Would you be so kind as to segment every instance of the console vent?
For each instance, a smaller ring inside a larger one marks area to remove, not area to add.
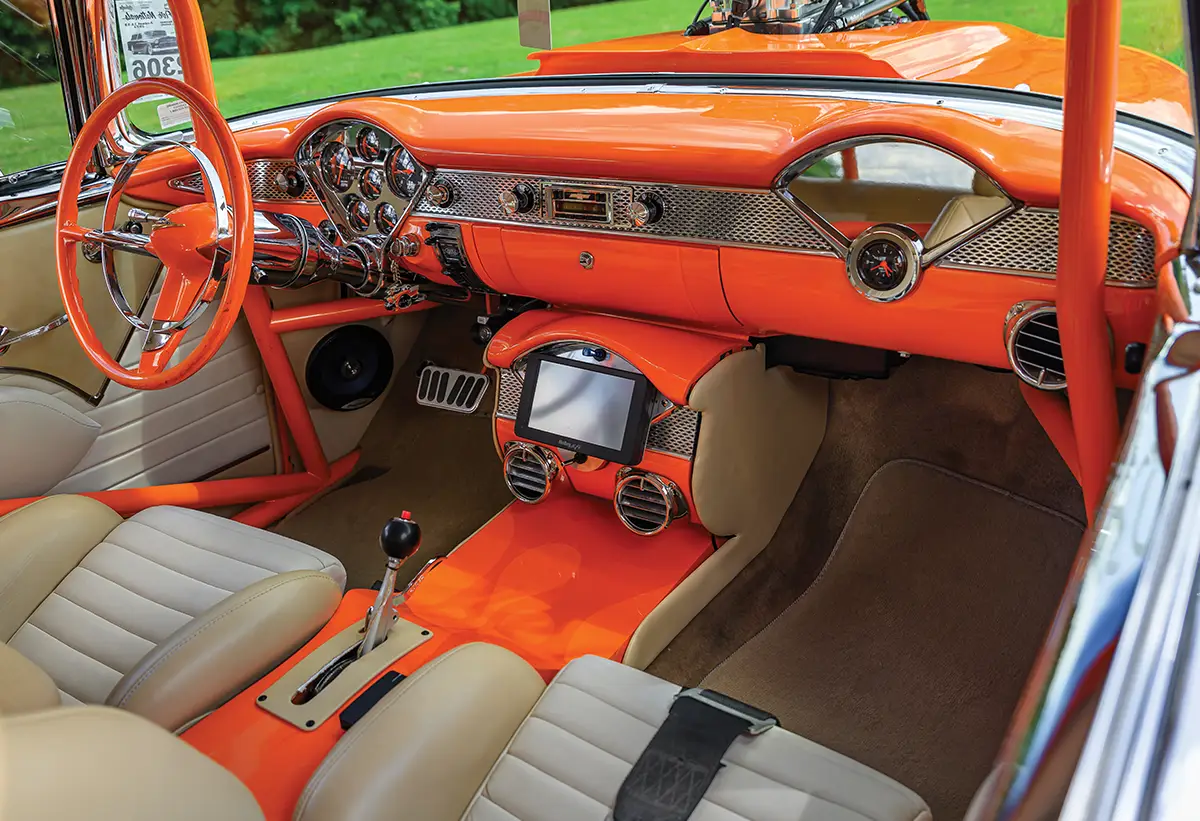
[[[504,480],[508,488],[518,500],[532,505],[545,500],[559,471],[557,460],[550,452],[543,448],[523,443],[515,443],[510,445],[504,456],[503,465]]]
[[[1020,379],[1033,386],[1045,390],[1064,390],[1067,384],[1059,332],[1056,308],[1051,303],[1038,302],[1034,303],[1018,303],[1009,312],[1006,331],[1008,354],[1013,369]]]
[[[649,536],[658,534],[667,528],[673,520],[686,514],[686,507],[682,495],[676,486],[668,480],[653,474],[629,472],[618,480],[614,500],[614,506],[620,520],[632,531],[640,535]]]

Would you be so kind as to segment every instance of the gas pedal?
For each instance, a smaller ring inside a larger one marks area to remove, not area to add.
[[[472,414],[478,409],[489,385],[490,380],[488,375],[433,365],[426,365],[421,371],[418,382],[416,400],[418,404],[465,414]]]

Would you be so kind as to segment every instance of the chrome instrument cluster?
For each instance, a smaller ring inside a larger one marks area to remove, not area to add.
[[[355,120],[339,120],[321,127],[302,143],[296,158],[342,239],[347,242],[369,236],[389,236],[398,228],[428,180],[428,172],[397,138],[373,124]]]

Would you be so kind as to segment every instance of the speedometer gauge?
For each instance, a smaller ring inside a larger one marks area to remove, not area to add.
[[[322,177],[328,185],[337,191],[342,192],[349,190],[353,179],[353,159],[349,150],[341,142],[331,142],[322,149],[320,157],[320,169]]]
[[[395,195],[410,199],[414,197],[420,186],[422,179],[422,172],[407,150],[402,146],[396,146],[389,155],[386,163],[387,179],[389,186]]]

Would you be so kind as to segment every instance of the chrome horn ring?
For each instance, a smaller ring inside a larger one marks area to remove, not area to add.
[[[218,173],[207,156],[194,146],[171,139],[156,139],[143,144],[124,163],[115,178],[106,199],[100,230],[88,232],[87,239],[99,246],[101,267],[106,288],[117,310],[132,327],[147,334],[143,351],[154,351],[164,346],[172,334],[186,330],[202,315],[211,302],[199,296],[181,319],[172,322],[155,320],[148,323],[142,320],[125,295],[118,279],[113,251],[121,250],[146,256],[155,256],[148,246],[149,236],[116,230],[116,221],[125,188],[136,169],[145,158],[160,150],[180,149],[186,152],[197,162],[206,192],[214,206],[218,240],[226,239],[232,235],[229,204]],[[227,256],[218,245],[209,274],[209,283],[221,277]]]

